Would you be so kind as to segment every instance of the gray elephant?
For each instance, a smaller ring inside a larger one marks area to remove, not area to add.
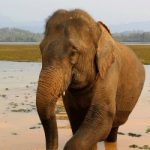
[[[46,26],[44,37],[40,45],[42,56],[42,69],[39,78],[36,101],[37,106],[37,110],[45,132],[46,142],[46,150],[58,150],[58,135],[55,112],[56,103],[59,97],[65,92],[63,99],[64,105],[69,118],[73,134],[72,138],[65,145],[64,150],[97,150],[97,142],[102,141],[115,142],[117,139],[117,133],[119,126],[126,122],[138,99],[142,90],[145,77],[144,68],[134,53],[127,47],[113,39],[109,30],[102,22],[95,22],[86,12],[76,9],[71,11],[61,10],[56,11],[48,20]]]

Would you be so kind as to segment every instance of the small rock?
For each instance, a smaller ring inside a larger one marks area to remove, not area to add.
[[[129,146],[131,148],[138,148],[138,146],[134,144]]]

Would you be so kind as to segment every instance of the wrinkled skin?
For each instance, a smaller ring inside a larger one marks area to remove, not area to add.
[[[129,115],[133,109],[140,95],[143,85],[145,76],[143,66],[133,52],[127,47],[114,40],[111,35],[107,27],[101,22],[96,22],[85,12],[81,10],[65,11],[67,10],[58,10],[47,21],[44,38],[40,45],[42,56],[42,67],[39,79],[36,102],[37,102],[37,110],[45,132],[46,142],[46,150],[58,150],[58,136],[55,112],[55,107],[57,100],[65,90],[65,94],[63,97],[63,102],[69,118],[73,134],[72,138],[65,145],[64,150],[97,150],[97,142],[101,141],[114,142],[117,140],[117,132],[120,125],[124,124],[127,120]]]

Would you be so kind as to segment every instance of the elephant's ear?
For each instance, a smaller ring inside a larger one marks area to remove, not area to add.
[[[99,41],[98,40],[98,45],[96,55],[96,62],[98,70],[102,79],[104,79],[108,71],[108,70],[113,62],[114,62],[115,58],[114,53],[114,42],[108,29],[103,23],[99,22],[98,23],[98,27],[99,27],[101,31],[101,35]]]

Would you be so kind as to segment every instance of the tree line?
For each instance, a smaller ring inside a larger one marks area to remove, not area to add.
[[[43,36],[43,34],[41,33],[34,33],[20,29],[16,28],[1,28],[0,31],[0,42],[40,42],[42,40]],[[129,31],[131,32],[114,33],[112,35],[113,37],[121,42],[150,42],[150,32],[134,31]]]
[[[126,32],[118,33],[114,33],[112,36],[116,39],[121,42],[150,42],[150,32],[135,31],[131,31],[133,32]]]

